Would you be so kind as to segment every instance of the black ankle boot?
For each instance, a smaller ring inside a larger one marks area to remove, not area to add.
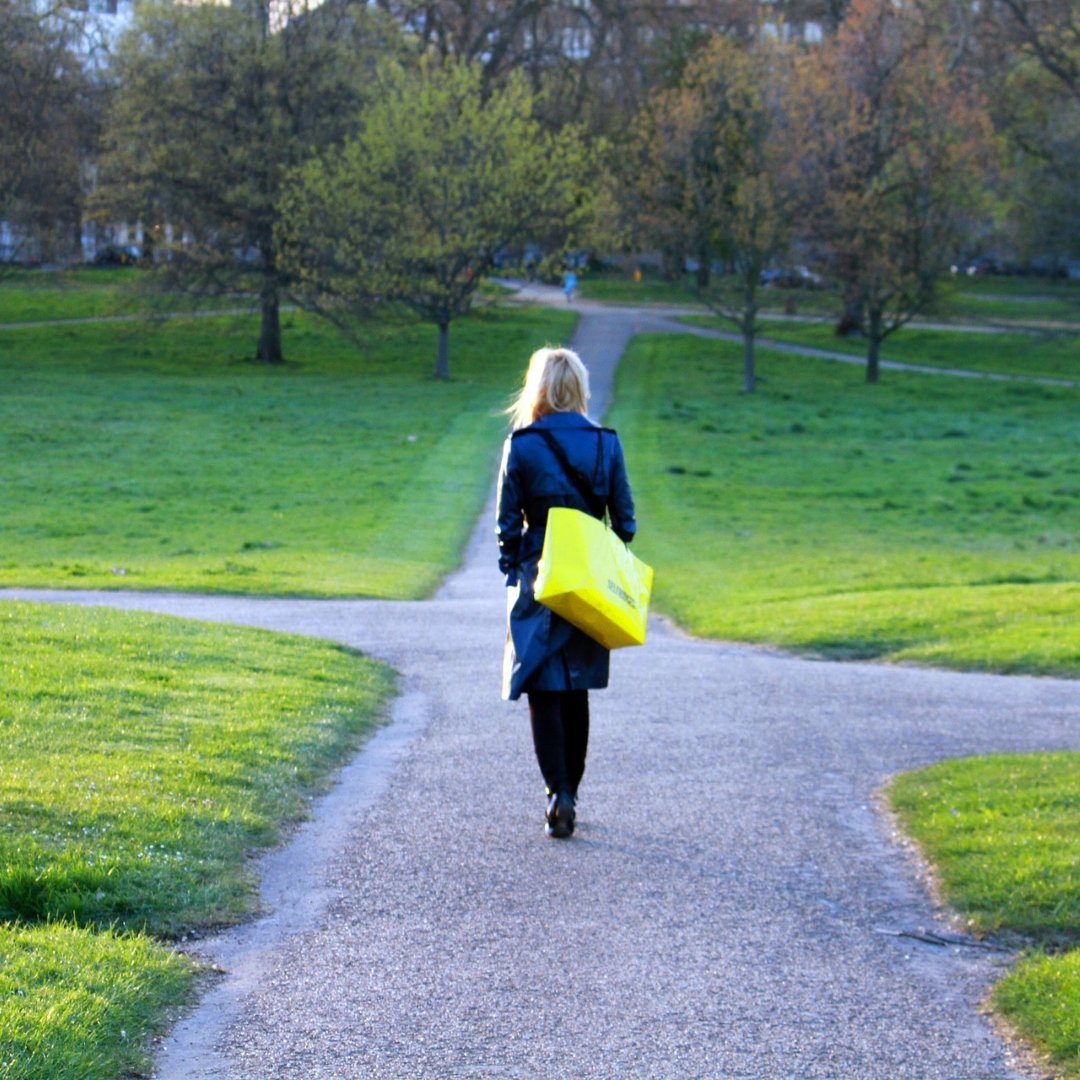
[[[576,814],[574,797],[568,792],[558,792],[550,796],[545,817],[547,835],[554,838],[567,838],[571,836],[574,830]]]

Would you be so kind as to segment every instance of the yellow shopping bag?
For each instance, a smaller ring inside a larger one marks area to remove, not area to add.
[[[648,607],[654,575],[653,568],[638,559],[604,522],[574,509],[556,507],[549,511],[543,548],[534,592],[536,599],[609,649],[643,644],[646,636]]]

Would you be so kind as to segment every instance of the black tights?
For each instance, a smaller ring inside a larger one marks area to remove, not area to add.
[[[566,792],[575,795],[584,772],[589,732],[589,707],[587,690],[572,691],[533,691],[528,693],[530,717],[535,750],[541,773],[550,792]]]

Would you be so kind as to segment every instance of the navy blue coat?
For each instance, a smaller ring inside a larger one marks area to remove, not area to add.
[[[514,701],[524,692],[596,689],[608,686],[609,651],[535,600],[533,593],[549,508],[569,507],[602,516],[605,505],[614,531],[628,543],[636,532],[634,508],[621,445],[614,430],[602,428],[579,413],[552,413],[513,433],[506,441],[500,475],[496,531],[500,550],[499,567],[506,576],[510,606],[504,665],[503,696]],[[537,428],[548,429],[556,438],[574,467],[592,480],[596,494],[603,497],[603,505],[590,510]]]

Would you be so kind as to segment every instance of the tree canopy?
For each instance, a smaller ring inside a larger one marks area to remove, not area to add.
[[[274,18],[287,19],[281,27],[272,26],[270,5],[181,5],[152,0],[137,10],[135,25],[122,42],[113,66],[117,94],[107,123],[98,210],[104,217],[136,219],[153,228],[159,262],[176,280],[205,289],[234,289],[250,280],[260,299],[262,320],[256,358],[267,363],[283,359],[279,309],[290,278],[279,262],[275,229],[280,217],[284,175],[315,151],[337,144],[353,129],[369,90],[376,57],[400,46],[397,31],[360,4],[336,3],[286,12],[274,6]]]
[[[744,390],[755,389],[754,342],[757,331],[757,293],[763,268],[788,248],[792,230],[792,200],[781,158],[781,91],[788,63],[786,51],[763,44],[750,48],[718,35],[695,52],[676,86],[657,92],[641,114],[636,130],[637,192],[646,236],[668,249],[669,256],[681,263],[686,253],[697,259],[697,280],[701,296],[721,314],[735,322],[744,338]],[[713,275],[712,266],[717,259],[728,273]]]
[[[490,270],[501,251],[532,241],[551,251],[561,249],[585,223],[589,210],[590,156],[578,131],[570,126],[554,136],[535,117],[535,99],[524,78],[516,74],[487,92],[482,67],[476,62],[429,59],[417,68],[385,66],[378,80],[377,100],[364,111],[357,134],[293,171],[278,231],[287,269],[298,279],[298,294],[315,309],[344,320],[364,313],[376,302],[401,303],[437,326],[439,334],[435,374],[449,378],[449,331],[452,320],[468,311],[482,276]]]
[[[991,128],[976,88],[950,65],[947,52],[933,36],[917,8],[895,5],[889,0],[854,0],[839,31],[820,51],[802,58],[800,81],[790,100],[792,152],[797,158],[809,239],[820,260],[844,291],[848,312],[867,336],[867,380],[878,380],[880,341],[927,305],[939,279],[963,244],[985,186],[985,175],[991,163]]]
[[[65,252],[71,246],[55,234],[63,230],[78,237],[83,187],[82,164],[93,142],[93,86],[77,49],[81,26],[75,14],[63,8],[37,5],[30,0],[0,0],[0,157],[0,219],[20,229],[19,241],[33,233],[42,241],[40,253],[48,257],[54,244]],[[8,259],[17,252],[2,252]]]

